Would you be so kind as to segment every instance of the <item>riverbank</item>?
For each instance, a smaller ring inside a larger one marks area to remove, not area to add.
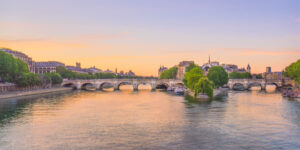
[[[72,88],[60,87],[59,88],[55,88],[41,89],[34,90],[30,91],[14,92],[10,92],[3,94],[0,95],[0,99],[14,98],[19,97],[28,96],[44,94],[54,93],[65,92],[73,90]]]
[[[227,88],[217,88],[219,89],[214,89],[213,97],[216,97],[226,93],[229,89]],[[196,98],[196,99],[201,101],[205,101],[210,99],[207,95],[199,93],[197,97]],[[193,91],[189,89],[188,88],[185,92],[185,94],[189,95],[190,96],[194,97],[194,91]]]

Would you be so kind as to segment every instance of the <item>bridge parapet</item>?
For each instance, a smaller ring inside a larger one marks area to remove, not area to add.
[[[80,80],[76,79],[78,80],[63,80],[62,86],[69,85],[76,87],[77,89],[81,89],[84,87],[81,87],[89,84],[93,86],[98,89],[101,89],[101,86],[105,83],[111,84],[114,88],[116,90],[118,90],[121,85],[125,84],[129,84],[133,86],[134,90],[137,90],[139,85],[142,84],[146,84],[150,85],[154,90],[158,85],[162,84],[168,87],[173,86],[177,84],[182,84],[183,86],[183,82],[181,80],[173,79],[94,79],[84,80]]]

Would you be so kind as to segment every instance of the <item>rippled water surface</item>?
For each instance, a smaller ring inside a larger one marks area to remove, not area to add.
[[[279,93],[266,94],[261,92],[231,92],[227,95],[208,102],[199,102],[188,98],[172,95],[165,92],[158,92],[142,91],[138,92],[124,91],[117,92],[75,92],[45,96],[34,98],[0,100],[0,150],[54,150],[111,149],[115,150],[122,149],[183,149],[187,150],[200,149],[226,149],[230,150],[239,149],[300,149],[300,101],[282,98]]]

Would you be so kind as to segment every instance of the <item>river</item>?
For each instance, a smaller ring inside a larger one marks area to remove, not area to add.
[[[106,92],[96,91],[92,92],[82,91],[77,91],[61,94],[55,94],[33,98],[24,98],[0,100],[0,150],[83,150],[111,149],[116,150],[145,149],[157,150],[162,149],[183,149],[187,150],[200,149],[216,150],[254,149],[274,150],[279,149],[300,149],[300,101],[285,99],[278,93],[266,93],[257,91],[249,92],[239,92],[231,91],[226,95],[207,102],[199,102],[187,97],[178,96],[158,91],[152,92],[147,90],[135,92],[128,90],[114,92]]]

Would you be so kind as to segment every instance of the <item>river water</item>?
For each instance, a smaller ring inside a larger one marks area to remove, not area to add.
[[[136,92],[126,90],[115,92],[95,92],[78,91],[61,94],[56,94],[34,98],[24,98],[4,100],[0,100],[0,150],[88,150],[111,149],[115,150],[146,149],[156,150],[161,149],[183,149],[187,150],[200,149],[222,150],[249,149],[262,149],[266,150],[287,149],[300,149],[300,101],[285,99],[279,93],[249,92],[230,92],[226,95],[207,102],[200,102],[187,97],[177,96],[163,92],[140,91]]]

